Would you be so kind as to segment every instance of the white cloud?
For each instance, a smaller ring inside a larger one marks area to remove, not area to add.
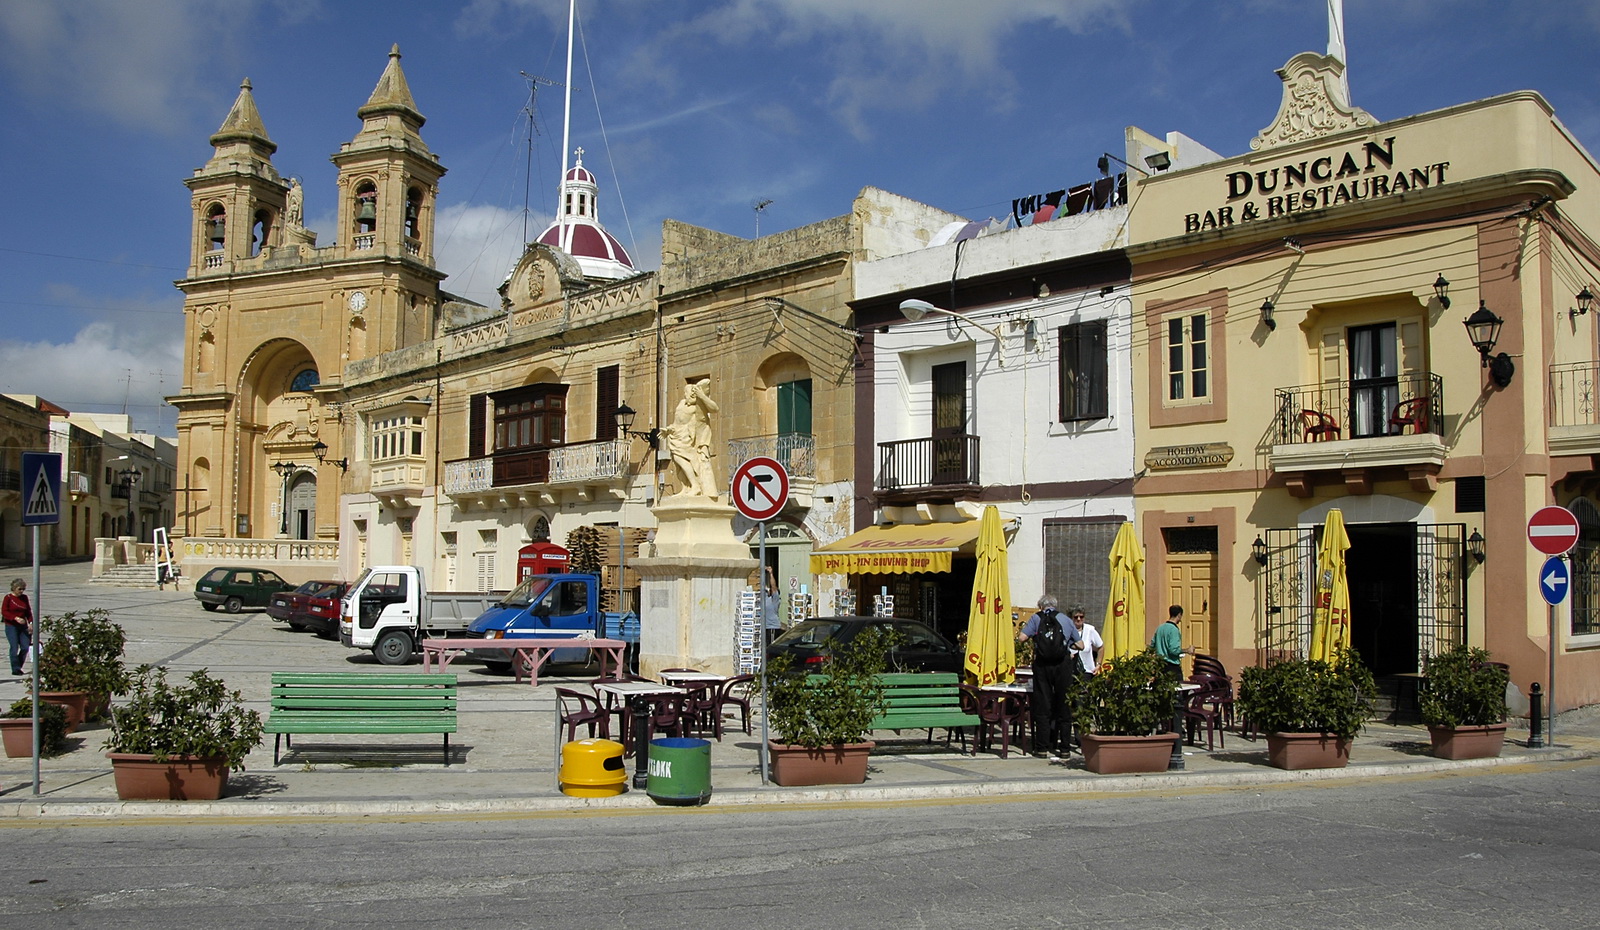
[[[30,96],[49,103],[100,114],[123,124],[166,130],[185,128],[184,117],[196,107],[214,109],[213,82],[199,79],[232,47],[231,37],[245,34],[258,9],[269,0],[71,0],[6,0],[0,4],[0,34],[6,50],[0,61]],[[272,0],[271,5],[277,21],[296,21],[316,14],[317,0]]]
[[[475,300],[488,306],[499,306],[499,297],[496,290],[524,251],[522,211],[484,204],[452,204],[440,208],[435,227],[436,246],[435,255],[436,266],[450,276],[442,285],[446,291]],[[550,222],[549,218],[535,214],[529,217],[527,223],[527,240],[536,237]]]
[[[125,408],[133,418],[135,428],[169,436],[175,435],[175,413],[162,402],[164,396],[178,392],[182,384],[182,326],[175,318],[169,323],[121,327],[103,321],[85,326],[67,343],[0,341],[0,391],[36,394],[69,409],[90,412],[120,412]]]

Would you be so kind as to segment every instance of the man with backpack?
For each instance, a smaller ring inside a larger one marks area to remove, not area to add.
[[[1051,761],[1058,761],[1070,752],[1072,705],[1075,693],[1076,669],[1081,665],[1072,647],[1081,640],[1081,633],[1059,613],[1057,597],[1047,594],[1039,599],[1037,612],[1027,620],[1018,635],[1018,641],[1032,641],[1034,646],[1032,707],[1034,727],[1033,751],[1035,755],[1042,755]]]

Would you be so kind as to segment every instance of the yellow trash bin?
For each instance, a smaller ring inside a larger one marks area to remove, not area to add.
[[[624,759],[624,748],[620,742],[602,739],[583,739],[564,744],[562,748],[562,762],[560,770],[560,787],[564,794],[577,797],[608,797],[622,794],[625,790],[627,775]]]

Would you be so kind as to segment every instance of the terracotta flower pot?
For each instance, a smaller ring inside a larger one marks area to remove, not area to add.
[[[8,757],[24,757],[31,758],[33,749],[32,717],[24,718],[0,718],[0,734],[3,738],[5,753]]]
[[[1342,768],[1348,764],[1352,740],[1321,733],[1294,733],[1276,732],[1267,734],[1268,760],[1271,765],[1286,770],[1296,770],[1326,768]]]
[[[1121,774],[1165,772],[1171,761],[1174,738],[1172,734],[1159,734],[1144,736],[1123,736],[1083,733],[1080,738],[1086,769],[1097,774]]]
[[[847,744],[838,744],[815,750],[798,745],[784,744],[768,741],[772,781],[781,786],[802,786],[864,783],[866,777],[869,754],[875,744],[871,741]]]
[[[124,800],[215,800],[221,797],[228,779],[229,767],[225,757],[172,756],[165,762],[157,762],[148,754],[107,752],[107,757],[111,759],[118,796]]]
[[[81,691],[66,691],[54,692],[46,691],[40,693],[40,697],[44,702],[56,704],[64,708],[67,714],[66,732],[70,734],[76,731],[86,720],[88,693]]]
[[[1436,757],[1452,760],[1495,758],[1501,754],[1507,725],[1502,723],[1494,725],[1450,727],[1429,727],[1433,753]]]

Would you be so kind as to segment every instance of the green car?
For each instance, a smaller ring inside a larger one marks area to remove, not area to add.
[[[282,591],[291,590],[295,587],[271,570],[237,567],[217,567],[207,572],[195,585],[195,595],[206,611],[214,611],[220,606],[229,613],[238,613],[242,607],[265,607],[272,595]]]

